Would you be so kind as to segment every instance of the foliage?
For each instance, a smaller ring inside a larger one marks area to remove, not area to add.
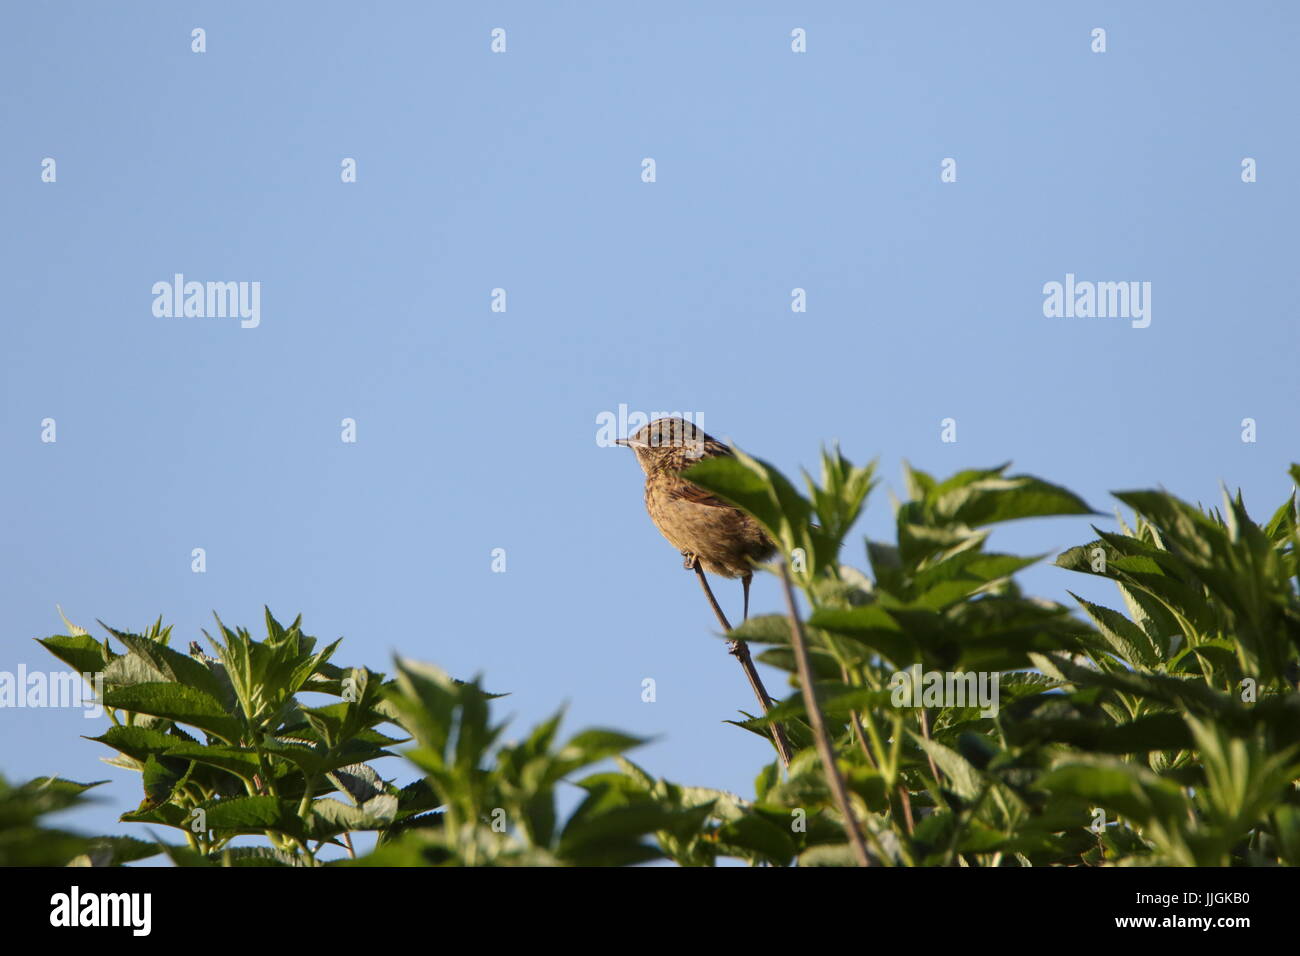
[[[86,866],[115,865],[153,856],[159,851],[153,844],[127,837],[87,837],[43,825],[40,817],[86,803],[83,793],[105,781],[85,784],[54,777],[33,780],[19,786],[12,786],[0,775],[0,867],[69,865]]]
[[[172,829],[185,843],[148,845],[154,853],[161,847],[176,865],[296,866],[321,864],[323,847],[342,847],[353,862],[381,865],[434,864],[628,864],[662,857],[651,836],[657,832],[687,840],[702,815],[697,801],[676,805],[600,775],[579,782],[587,796],[566,821],[557,817],[556,790],[574,773],[641,744],[641,739],[593,728],[557,744],[560,713],[534,729],[523,743],[495,746],[504,726],[490,720],[490,695],[475,682],[460,682],[429,666],[397,659],[395,679],[361,668],[345,670],[331,663],[338,641],[318,650],[316,639],[303,633],[300,620],[285,628],[267,611],[265,641],[218,622],[221,638],[209,638],[215,657],[192,643],[188,656],[170,648],[170,630],[158,622],[141,635],[105,628],[125,649],[122,654],[78,629],[40,642],[79,672],[104,674],[103,704],[113,726],[95,739],[117,752],[107,763],[140,773],[144,800],[121,820]],[[401,788],[381,777],[372,764],[413,738],[417,745],[405,754],[425,776]],[[41,862],[65,861],[86,847],[47,830]],[[365,830],[377,834],[375,851],[356,860],[351,835]],[[299,699],[302,694],[324,695],[333,702],[313,707]],[[233,845],[237,837],[262,836],[265,845]],[[396,727],[404,737],[386,735],[380,726]],[[99,863],[125,862],[100,855]]]
[[[1078,496],[1054,484],[999,468],[964,471],[942,481],[905,467],[908,500],[895,503],[894,541],[865,540],[866,571],[841,560],[874,483],[874,466],[854,467],[836,449],[823,453],[819,480],[804,474],[803,491],[770,465],[744,454],[702,460],[689,479],[753,514],[774,538],[809,611],[803,621],[816,695],[853,819],[875,865],[1252,865],[1300,863],[1300,667],[1297,513],[1293,495],[1261,526],[1250,519],[1239,495],[1208,512],[1160,490],[1118,493],[1135,517],[1058,557],[1060,568],[1113,580],[1124,610],[1076,599],[1078,609],[1022,594],[1014,575],[1038,559],[989,550],[989,534],[1004,521],[1095,513]],[[628,865],[661,859],[706,866],[730,857],[758,865],[851,865],[850,829],[817,750],[798,681],[788,616],[755,616],[732,634],[765,648],[759,659],[791,674],[792,691],[768,714],[735,722],[760,736],[780,721],[797,750],[788,769],[774,760],[757,774],[753,798],[656,779],[625,756],[643,740],[610,730],[591,729],[560,739],[561,711],[512,743],[492,716],[493,694],[425,664],[395,658],[393,676],[333,664],[336,649],[267,613],[264,640],[220,623],[209,654],[195,644],[180,654],[160,620],[140,635],[113,630],[101,642],[78,628],[40,642],[77,672],[103,673],[109,763],[140,773],[144,800],[121,820],[173,831],[183,842],[78,837],[38,826],[40,814],[71,805],[87,786],[58,780],[0,789],[0,862],[121,864],[162,849],[176,865]],[[401,753],[420,776],[403,786],[381,776],[374,764]],[[557,798],[566,784],[578,787],[578,806],[561,819]],[[374,850],[357,857],[352,836],[373,832]],[[997,700],[977,700],[973,691],[995,679]],[[928,678],[912,699],[904,676]]]
[[[1300,820],[1300,698],[1295,685],[1300,637],[1295,496],[1261,528],[1250,519],[1239,495],[1208,514],[1161,490],[1116,494],[1137,513],[1136,525],[1060,555],[1059,566],[1115,581],[1128,614],[1077,599],[1086,622],[1058,603],[1023,597],[1011,576],[1034,559],[986,551],[990,526],[1013,519],[1090,513],[1086,503],[1063,488],[1001,468],[960,473],[944,481],[907,468],[908,501],[896,506],[896,542],[865,542],[873,576],[838,563],[844,541],[870,487],[872,468],[855,468],[836,452],[824,454],[821,484],[806,477],[806,497],[769,465],[745,455],[704,461],[689,472],[691,480],[749,510],[779,543],[812,610],[806,623],[819,700],[873,860],[885,864],[1033,865],[1064,864],[1222,865],[1296,863]],[[754,811],[772,819],[803,813],[833,825],[837,834],[824,845],[809,840],[791,857],[805,862],[848,859],[843,816],[829,797],[824,771],[805,749],[793,763],[791,780],[810,778],[806,787],[761,789]],[[945,675],[997,672],[1001,701],[993,715],[956,698],[919,709],[891,694],[908,668]],[[773,615],[747,621],[738,635],[771,646],[761,659],[794,672],[788,621]],[[794,694],[766,718],[745,723],[756,732],[781,719],[805,746],[811,737],[801,698]]]

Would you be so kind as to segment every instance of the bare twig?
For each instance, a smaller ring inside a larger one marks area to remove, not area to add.
[[[716,600],[700,563],[697,558],[692,565],[698,576],[707,598],[724,631],[730,632],[732,628],[725,614]]]
[[[747,643],[738,639],[731,639],[729,643],[729,652],[738,659],[765,716],[773,708],[773,702],[767,692],[754,664]],[[707,597],[724,631],[729,633],[732,629],[728,619],[716,600],[698,558],[693,565]],[[776,748],[784,766],[788,767],[792,758],[792,749],[783,729],[780,725],[775,723],[770,726]]]
[[[816,696],[807,644],[797,607],[787,564],[781,561],[781,576],[791,628],[791,641],[806,709],[811,722],[817,748],[830,789],[844,820],[851,847],[860,867],[870,866],[870,861],[862,834],[852,810],[846,786],[835,759],[835,755]]]

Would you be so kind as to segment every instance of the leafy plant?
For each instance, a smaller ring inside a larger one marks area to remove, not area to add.
[[[906,501],[895,502],[893,541],[864,540],[862,569],[841,558],[875,483],[875,466],[855,467],[836,450],[823,452],[819,479],[804,474],[802,491],[772,466],[745,454],[703,460],[687,473],[692,482],[752,513],[781,547],[773,570],[788,590],[788,613],[754,617],[730,634],[765,648],[759,659],[788,673],[791,691],[770,713],[735,721],[758,735],[779,721],[796,750],[788,769],[773,760],[756,777],[753,798],[658,779],[626,757],[643,739],[595,728],[560,739],[561,711],[512,743],[491,714],[495,695],[425,664],[396,658],[393,676],[333,664],[336,649],[266,614],[266,639],[218,623],[218,636],[180,654],[160,620],[140,635],[109,629],[102,642],[74,627],[40,643],[78,672],[103,673],[109,728],[96,739],[116,752],[108,763],[140,773],[144,800],[122,820],[174,830],[183,843],[79,837],[39,826],[38,816],[72,804],[88,786],[61,781],[0,788],[0,861],[122,863],[161,849],[178,865],[629,865],[664,859],[693,867],[731,858],[757,865],[1274,865],[1300,862],[1300,592],[1300,529],[1294,495],[1262,526],[1251,520],[1239,495],[1209,512],[1161,491],[1118,492],[1135,517],[1058,557],[1061,568],[1114,581],[1123,610],[1076,598],[1077,608],[1023,594],[1014,576],[1041,558],[990,550],[990,534],[1005,521],[1094,513],[1082,499],[1060,486],[1000,468],[964,471],[944,480],[905,466]],[[380,775],[376,762],[402,754],[419,775],[402,786]],[[358,858],[352,836],[373,832],[375,849]],[[562,818],[560,793],[576,786],[578,806]]]
[[[505,726],[490,722],[491,694],[429,666],[397,659],[395,680],[363,668],[346,670],[331,663],[338,641],[318,650],[316,639],[303,633],[300,620],[285,628],[267,611],[265,641],[219,623],[221,638],[209,638],[214,656],[192,643],[188,656],[169,647],[171,632],[158,621],[141,635],[105,628],[126,650],[121,653],[79,629],[40,642],[79,672],[104,674],[103,704],[113,726],[95,739],[118,752],[107,763],[140,773],[144,800],[121,820],[169,828],[184,836],[184,844],[140,844],[155,852],[160,848],[178,865],[317,865],[324,847],[341,846],[354,860],[353,833],[375,832],[377,849],[355,862],[374,865],[625,864],[657,859],[664,854],[647,838],[657,832],[689,842],[713,805],[660,799],[661,791],[598,775],[579,783],[587,795],[567,821],[557,818],[556,791],[572,774],[644,742],[610,730],[586,730],[557,746],[560,713],[540,725],[520,744],[496,744]],[[404,754],[424,776],[400,788],[371,765],[413,738],[417,745]],[[41,841],[50,863],[87,851],[86,843],[49,830]],[[40,792],[41,806],[67,805],[78,785],[60,782]],[[310,692],[336,700],[312,707],[299,698]],[[236,837],[264,837],[264,845],[233,846]],[[390,736],[378,728],[392,726],[406,736]]]
[[[33,780],[18,786],[11,785],[0,775],[0,867],[71,865],[97,866],[118,865],[153,856],[159,851],[153,844],[127,837],[87,837],[60,829],[42,825],[41,817],[85,803],[84,793],[105,781],[85,784],[54,777]]]
[[[1062,554],[1060,566],[1115,579],[1132,617],[1079,600],[1086,622],[1058,603],[1024,597],[1012,576],[1037,559],[987,551],[990,526],[1016,519],[1092,513],[1087,504],[1064,488],[1000,469],[964,471],[944,481],[907,467],[908,501],[895,504],[896,540],[864,542],[872,574],[838,563],[845,540],[871,486],[871,468],[855,468],[835,451],[824,454],[820,484],[805,475],[806,496],[771,466],[744,454],[702,462],[688,472],[691,480],[753,514],[781,546],[782,560],[812,609],[797,629],[807,640],[815,696],[829,735],[835,767],[803,750],[791,767],[791,783],[760,790],[755,812],[767,819],[803,814],[835,827],[835,840],[801,852],[799,862],[848,862],[854,830],[861,830],[874,864],[1038,865],[1112,862],[1199,865],[1295,862],[1300,700],[1294,684],[1300,638],[1294,497],[1262,527],[1252,523],[1239,496],[1209,514],[1162,492],[1122,492],[1116,497],[1138,510],[1138,527]],[[995,715],[960,698],[917,701],[895,693],[918,674],[942,675],[950,692],[977,673],[998,678],[1000,702]],[[771,615],[747,621],[734,635],[770,647],[759,658],[797,677],[791,617]],[[768,715],[742,724],[753,731],[778,720],[805,749],[814,734],[802,695],[792,694]],[[848,783],[848,806],[830,799],[836,773]]]

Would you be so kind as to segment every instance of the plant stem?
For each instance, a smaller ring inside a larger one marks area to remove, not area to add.
[[[782,560],[780,567],[791,631],[790,636],[806,710],[812,726],[815,741],[827,781],[843,818],[851,847],[859,865],[865,867],[871,864],[863,838],[849,800],[847,789],[837,764],[833,747],[816,696],[807,644],[800,617],[787,564]]]
[[[919,711],[919,722],[923,737],[926,741],[930,741],[930,735],[928,713],[923,706]],[[937,786],[942,786],[942,777],[932,756],[927,749],[926,754],[928,763]]]
[[[872,755],[866,740],[864,728],[857,710],[851,710],[849,715],[852,726],[854,730],[854,735],[865,758],[869,767],[874,770],[880,769]]]
[[[747,643],[739,639],[730,640],[729,652],[738,659],[765,716],[771,710],[774,704],[767,692],[754,664]],[[697,558],[694,567],[708,600],[725,632],[730,632],[732,627],[713,594],[702,567]],[[773,723],[771,727],[773,740],[784,766],[789,767],[792,757],[792,749],[781,725]]]

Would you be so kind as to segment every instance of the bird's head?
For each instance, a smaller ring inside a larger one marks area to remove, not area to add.
[[[615,443],[633,449],[644,472],[648,475],[657,470],[682,471],[702,458],[729,453],[727,448],[707,434],[697,425],[678,417],[666,417],[650,422],[625,439],[618,439]]]

